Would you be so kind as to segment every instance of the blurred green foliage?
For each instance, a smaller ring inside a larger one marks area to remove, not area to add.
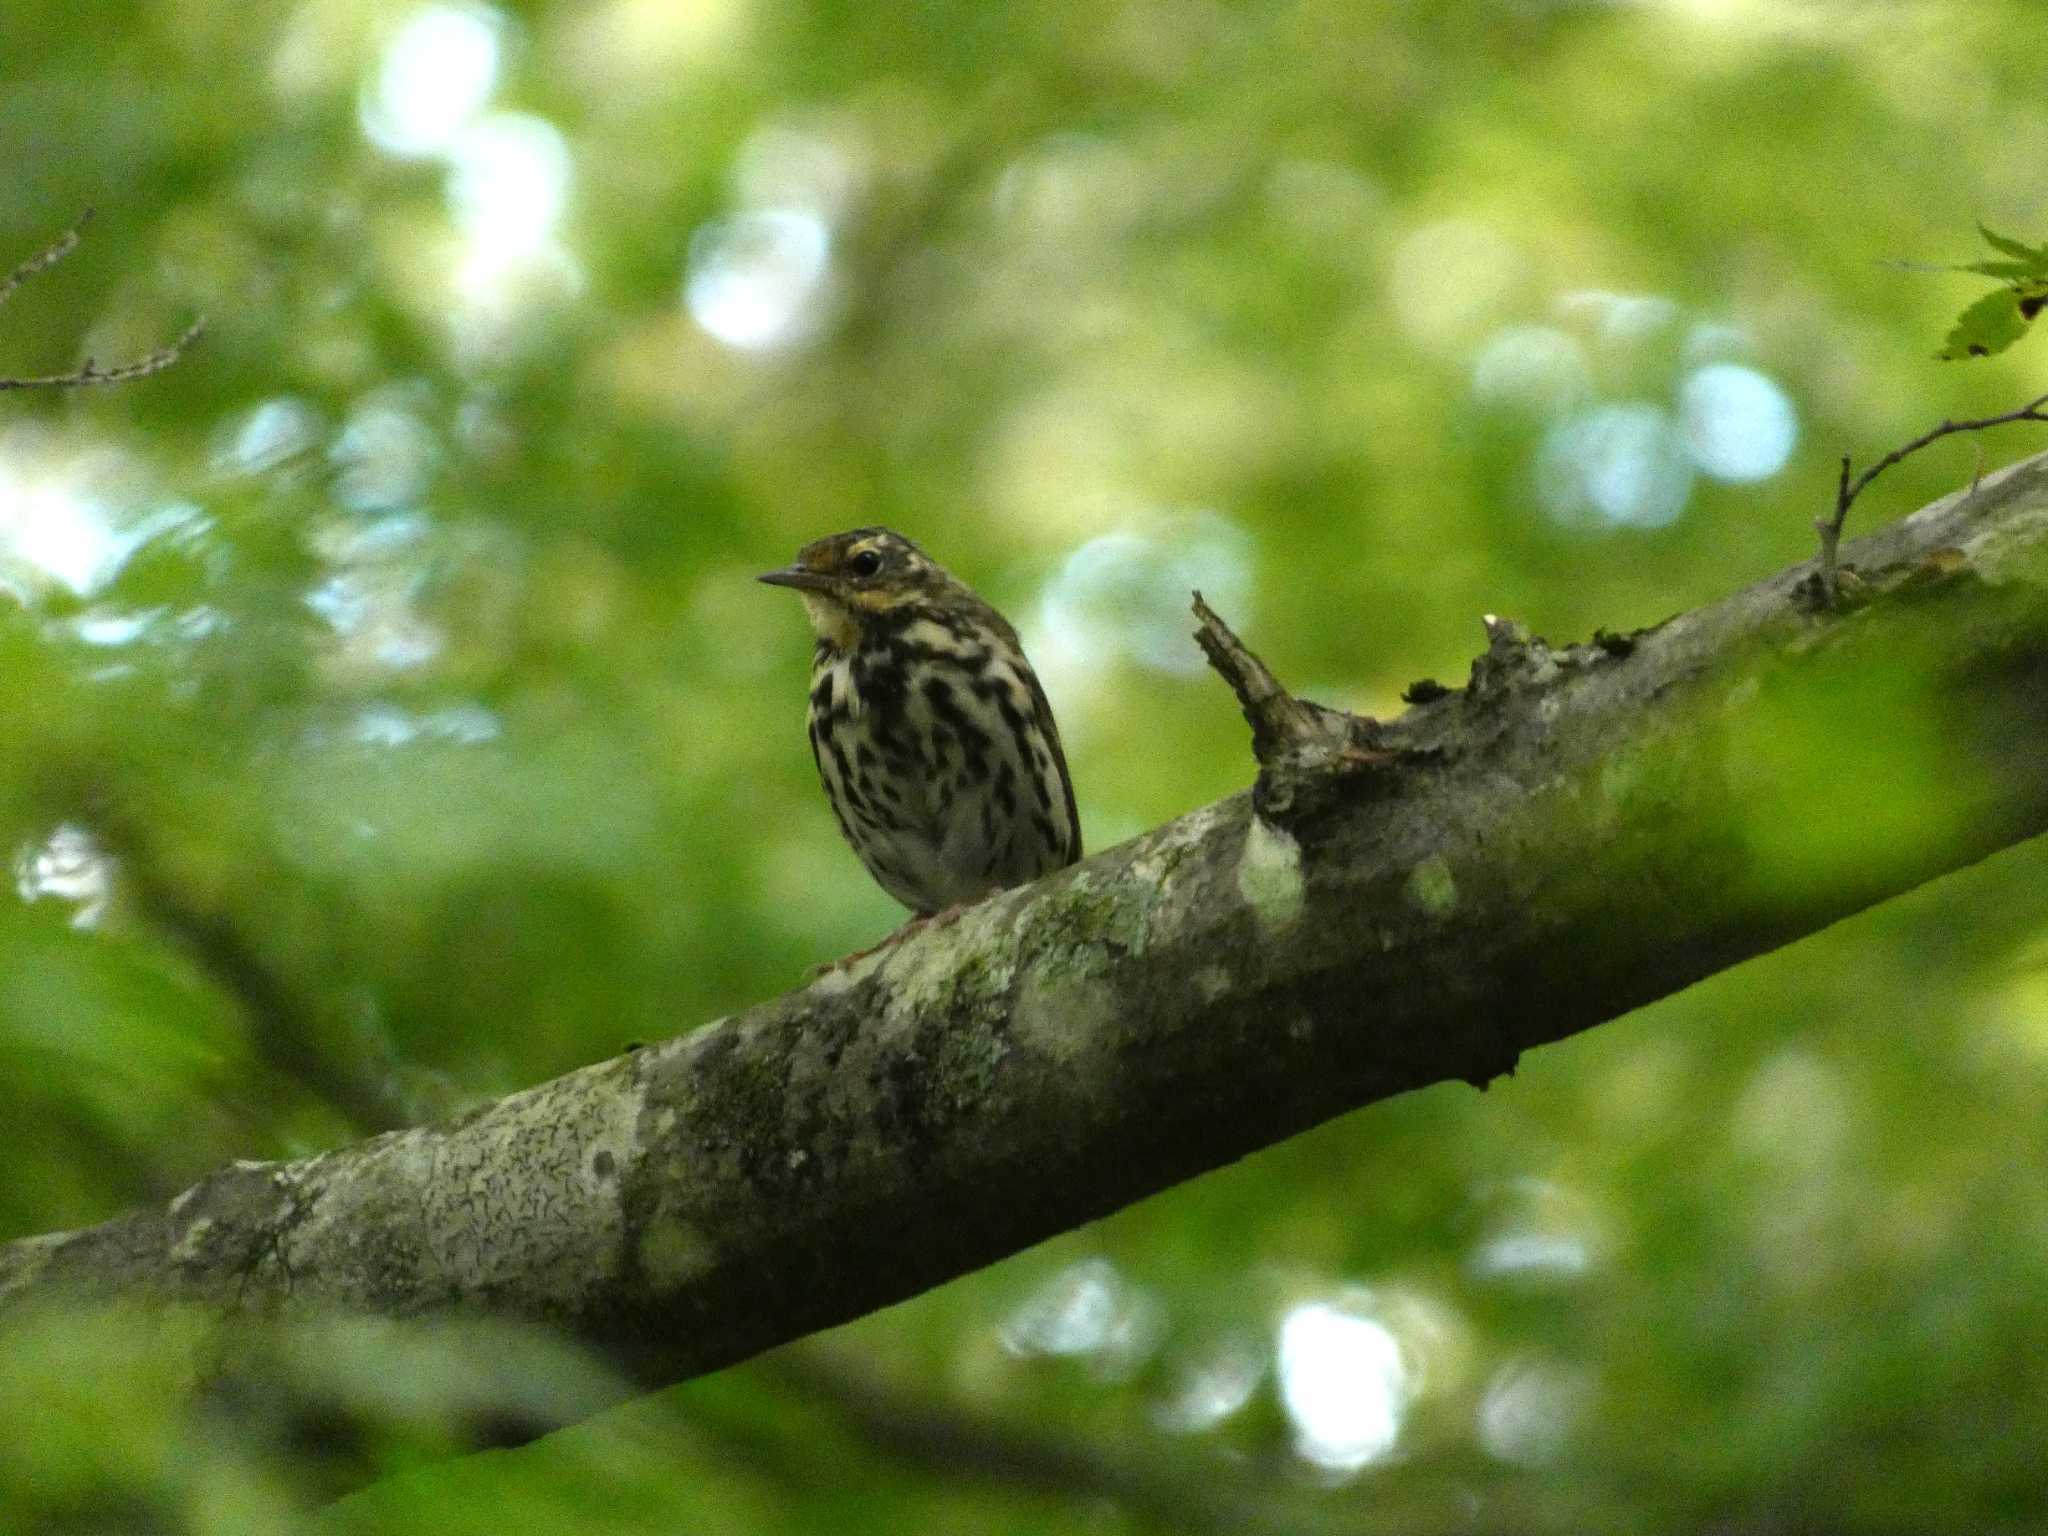
[[[1964,294],[1886,263],[1964,253],[1974,226],[2048,228],[2042,12],[2031,0],[1291,3],[790,4],[785,1],[9,0],[0,17],[0,263],[31,255],[94,204],[83,246],[0,309],[0,374],[140,357],[203,311],[210,333],[172,372],[115,390],[0,395],[0,807],[17,898],[0,912],[0,1236],[79,1225],[171,1193],[229,1158],[298,1155],[528,1083],[762,999],[897,920],[840,844],[803,747],[804,623],[749,578],[821,532],[877,521],[908,531],[1018,620],[1058,709],[1092,848],[1244,786],[1251,766],[1234,706],[1185,641],[1184,590],[1199,584],[1283,676],[1334,702],[1390,713],[1411,678],[1459,679],[1490,611],[1562,640],[1649,623],[1806,556],[1842,450],[1866,460],[1942,418],[1999,412],[2038,392],[2018,352],[1957,372],[1927,355]],[[0,1526],[12,1530],[266,1530],[369,1473],[386,1479],[318,1518],[324,1531],[1569,1530],[2020,1528],[2042,1518],[2048,1251],[2048,850],[2030,846],[1537,1057],[1486,1095],[1447,1086],[1352,1117],[773,1361],[628,1406],[523,1450],[463,1458],[493,1344],[390,1330],[299,1343],[295,1369],[358,1424],[347,1443],[190,1392],[218,1345],[182,1322],[45,1320],[0,1338]],[[1860,526],[1966,481],[1970,447],[1917,454],[1857,505]],[[1925,776],[1843,789],[1844,817],[1940,815],[1939,741]],[[513,1353],[538,1401],[585,1391],[578,1364]],[[1827,770],[1830,718],[1786,721],[1781,750]]]

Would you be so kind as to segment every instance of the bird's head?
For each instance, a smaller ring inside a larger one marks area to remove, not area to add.
[[[797,590],[819,637],[835,647],[854,646],[862,628],[908,609],[942,603],[959,584],[910,540],[884,527],[867,527],[825,537],[804,546],[791,566],[762,574],[759,581]]]

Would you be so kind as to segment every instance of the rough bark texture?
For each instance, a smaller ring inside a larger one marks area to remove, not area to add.
[[[400,1317],[479,1312],[547,1322],[603,1349],[641,1381],[677,1380],[892,1302],[1353,1108],[1445,1078],[1486,1083],[1527,1049],[1589,1027],[2048,827],[2048,459],[2035,459],[1844,550],[1860,576],[1837,611],[1819,611],[1810,563],[1644,632],[1557,650],[1496,619],[1470,681],[1383,725],[1295,702],[1210,615],[1202,639],[1251,715],[1263,765],[1257,786],[743,1014],[512,1096],[443,1126],[406,1130],[302,1162],[228,1167],[160,1209],[0,1248],[0,1310],[81,1292],[142,1291],[235,1312],[344,1308]],[[1814,722],[1832,729],[1825,754],[1811,750]]]

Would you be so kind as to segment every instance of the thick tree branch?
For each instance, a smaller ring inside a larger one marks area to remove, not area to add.
[[[674,1381],[892,1302],[1358,1106],[1447,1078],[1487,1082],[1527,1049],[1599,1023],[2048,828],[2048,457],[2009,470],[1852,546],[1864,599],[1852,611],[1816,613],[1797,593],[1813,562],[1637,634],[1554,648],[1497,619],[1469,684],[1379,723],[1298,704],[1216,623],[1203,630],[1265,737],[1259,789],[1218,803],[738,1016],[537,1087],[435,1128],[406,1130],[306,1161],[229,1167],[162,1208],[0,1248],[0,1310],[85,1293],[139,1291],[235,1313],[493,1314],[543,1322],[601,1348],[641,1382]]]

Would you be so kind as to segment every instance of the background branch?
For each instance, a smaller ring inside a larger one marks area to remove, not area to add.
[[[75,223],[47,247],[17,265],[0,283],[0,304],[4,304],[24,282],[55,266],[71,254],[80,242],[82,232],[96,214],[89,206],[81,214]]]
[[[203,317],[195,320],[173,341],[130,363],[104,368],[89,357],[77,368],[66,373],[37,376],[0,376],[0,391],[89,387],[134,381],[164,371],[178,362],[190,346],[204,333],[206,322]]]
[[[192,894],[168,871],[141,822],[114,811],[109,795],[94,796],[93,827],[118,860],[123,890],[138,916],[183,950],[240,1009],[255,1053],[280,1075],[343,1116],[363,1134],[393,1129],[419,1119],[403,1090],[398,1064],[388,1058],[364,1060],[365,1052],[340,1051],[315,1019],[315,1007],[251,942],[236,919]]]
[[[762,1366],[769,1376],[833,1412],[863,1443],[901,1465],[944,1478],[986,1481],[1016,1491],[1072,1500],[1107,1500],[1139,1521],[1142,1529],[1184,1535],[1207,1532],[1268,1536],[1310,1536],[1356,1527],[1355,1523],[1285,1507],[1276,1489],[1236,1468],[1218,1467],[1202,1447],[1183,1457],[1115,1453],[1082,1438],[1052,1434],[941,1400],[917,1397],[885,1384],[870,1365],[839,1361],[821,1350],[782,1351]]]
[[[171,342],[134,361],[105,368],[88,356],[77,368],[64,373],[36,376],[0,376],[0,391],[77,388],[129,382],[161,372],[176,364],[205,331],[206,318],[198,317]],[[24,282],[58,265],[78,247],[84,230],[95,214],[90,207],[56,241],[16,266],[0,283],[0,304],[4,304]]]

